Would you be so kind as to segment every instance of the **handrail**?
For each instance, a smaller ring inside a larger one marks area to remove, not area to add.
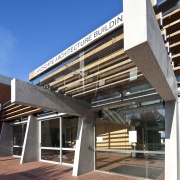
[[[96,149],[93,151],[97,152],[112,153],[118,153],[116,154],[125,153],[133,153],[131,152],[136,153],[151,154],[160,154],[164,155],[165,153],[165,151],[154,151],[140,150],[132,150],[134,149],[130,150],[120,150],[106,149]]]

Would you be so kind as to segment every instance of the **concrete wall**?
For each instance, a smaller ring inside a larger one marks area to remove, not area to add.
[[[39,124],[35,116],[29,116],[28,119],[26,131],[24,139],[24,142],[22,152],[20,163],[22,164],[23,163],[37,161],[39,160],[39,145],[40,147],[39,140]]]
[[[13,145],[12,130],[12,126],[9,124],[11,123],[3,122],[2,129],[0,137],[0,156],[12,156],[13,154]]]
[[[177,105],[176,117],[177,127],[176,125],[177,133],[177,176],[178,178],[176,179],[180,180],[180,121],[179,123],[180,115],[180,99],[178,96]]]
[[[145,77],[156,90],[164,101],[171,101],[176,100],[177,92],[177,83],[172,66],[169,59],[164,43],[156,17],[152,6],[150,0],[124,0],[123,3],[124,15],[123,13],[124,25],[124,49],[128,56],[132,59],[135,64]]]
[[[169,179],[178,180],[180,178],[178,174],[179,172],[179,136],[178,138],[179,130],[178,124],[179,119],[178,114],[178,102],[174,101],[170,101],[172,102],[166,102],[165,107],[165,180],[171,180]]]
[[[4,75],[0,74],[0,83],[5,84],[10,86],[11,84],[11,80],[13,79]]]
[[[77,176],[94,170],[95,159],[94,154],[94,139],[95,141],[94,132],[94,122],[95,118],[85,116],[79,118],[78,129],[76,145],[75,157],[74,162],[73,172],[73,176]]]

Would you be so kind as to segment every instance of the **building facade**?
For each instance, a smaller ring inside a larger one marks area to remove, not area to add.
[[[180,62],[179,28],[180,4],[177,0],[168,0],[152,5],[150,0],[123,0],[123,12],[118,15],[42,65],[29,74],[30,81],[40,78],[39,83],[35,85],[16,79],[11,80],[11,101],[2,105],[2,113],[1,120],[3,124],[0,142],[0,147],[4,147],[0,155],[12,155],[20,157],[20,163],[35,161],[39,160],[73,167],[73,176],[96,170],[104,172],[115,173],[147,179],[155,179],[162,180],[179,179],[180,157],[179,107],[178,89]]]

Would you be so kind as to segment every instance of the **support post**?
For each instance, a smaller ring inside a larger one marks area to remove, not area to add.
[[[77,137],[75,154],[73,172],[73,176],[77,176],[94,170],[94,159],[95,161],[94,154],[94,145],[95,141],[94,134],[94,122],[95,118],[93,117],[89,117],[85,116],[83,117],[79,117],[78,130]]]
[[[176,101],[172,101],[170,102],[166,102],[165,105],[165,180],[174,179],[179,180],[179,157],[179,132],[178,111],[178,102]]]
[[[23,163],[37,161],[39,160],[39,122],[38,122],[36,117],[33,116],[29,116],[28,119],[24,140],[22,152],[20,163],[22,164]]]
[[[13,138],[12,133],[12,125],[11,127],[10,123],[6,122],[3,122],[3,123],[0,136],[0,156],[4,157],[7,156],[12,156],[13,154],[13,141],[12,136]]]

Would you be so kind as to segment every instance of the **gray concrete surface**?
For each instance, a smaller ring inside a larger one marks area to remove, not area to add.
[[[40,147],[39,140],[39,122],[38,122],[36,117],[32,116],[29,116],[28,119],[26,131],[24,139],[23,147],[22,152],[20,163],[22,164],[23,163],[37,161],[39,160],[39,151]]]
[[[178,109],[178,103],[174,101],[170,101],[172,102],[166,102],[165,106],[165,110],[166,114],[165,115],[165,180],[169,180],[171,179],[175,180],[179,180],[178,171],[179,167],[178,166],[179,156],[178,145],[179,147],[178,134],[178,115],[177,117]]]
[[[95,169],[94,164],[95,166],[94,148],[94,143],[95,138],[94,135],[94,122],[95,118],[89,117],[81,117],[79,118],[78,129],[77,138],[75,155],[73,171],[73,176],[78,176],[85,173],[92,171]]]
[[[9,124],[11,123],[3,122],[1,133],[0,138],[0,156],[12,156],[13,154],[13,146],[12,131],[12,126]]]
[[[51,91],[35,85],[30,84],[21,80],[15,79],[14,78],[11,82],[11,103],[15,103],[44,109],[45,110],[51,110],[55,112],[66,113],[68,114],[81,116],[91,114],[93,115],[94,113],[88,110],[89,107],[88,104],[65,95]]]
[[[138,68],[144,75],[146,78],[159,94],[165,101],[171,101],[176,100],[177,92],[177,82],[174,74],[173,67],[170,62],[164,43],[160,30],[159,26],[156,19],[153,8],[151,4],[150,0],[139,0],[135,1],[131,0],[124,0],[123,3],[124,15],[123,13],[124,21],[124,49],[127,54],[133,61]]]
[[[0,74],[0,83],[8,85],[11,85],[11,82],[12,78],[4,75]]]

